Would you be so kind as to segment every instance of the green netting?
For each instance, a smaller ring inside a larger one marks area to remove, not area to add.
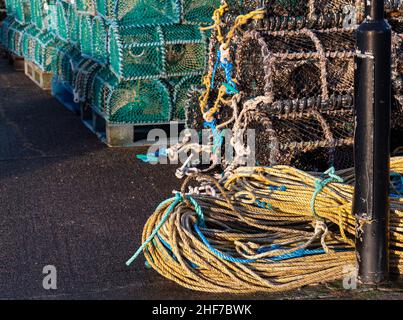
[[[23,56],[22,47],[22,37],[25,27],[17,22],[12,18],[3,21],[2,26],[2,42],[5,48],[6,48],[11,52],[18,56]]]
[[[79,23],[80,35],[79,44],[81,52],[84,57],[91,57],[92,51],[92,20],[91,16],[87,15],[80,15],[79,18]]]
[[[144,27],[121,30],[115,25],[110,27],[109,32],[109,46],[111,70],[120,78],[127,79],[134,79],[157,78],[164,75],[164,58],[163,37],[162,32],[160,27]]]
[[[73,89],[74,101],[78,103],[79,102],[83,102],[88,101],[92,85],[93,80],[97,72],[102,66],[90,59],[84,59],[79,61],[74,71],[73,84]]]
[[[182,21],[190,23],[207,24],[211,23],[211,18],[214,12],[214,10],[220,6],[220,0],[182,0]]]
[[[185,120],[185,109],[187,102],[189,99],[189,92],[192,87],[196,86],[201,84],[201,76],[188,76],[183,78],[174,86],[173,105],[172,120]]]
[[[103,67],[95,75],[93,80],[89,97],[89,102],[92,107],[97,111],[102,114],[106,114],[107,106],[109,102],[109,97],[112,90],[117,86],[119,82],[115,75],[107,68]]]
[[[30,17],[31,13],[29,0],[13,0],[12,10],[12,14],[17,22],[23,25],[31,23],[30,22]]]
[[[57,35],[58,23],[58,13],[57,6],[58,0],[48,0],[47,4],[46,5],[46,9],[45,22],[47,26],[47,31]]]
[[[56,4],[56,27],[55,25],[56,35],[62,40],[67,42],[69,38],[69,25],[68,20],[69,6],[72,6],[71,5],[62,1],[58,1]]]
[[[43,71],[50,72],[55,56],[56,48],[61,45],[51,34],[44,32],[38,34],[35,38],[35,45],[34,60],[35,64],[43,70]]]
[[[68,7],[68,34],[69,42],[75,44],[77,44],[79,40],[80,34],[80,25],[79,16],[75,8],[72,5]]]
[[[164,58],[165,62],[164,71],[166,77],[185,76],[198,74],[199,75],[204,72],[206,65],[207,48],[206,44],[207,42],[204,37],[198,26],[182,24],[162,27],[164,38]]]
[[[115,26],[111,27],[109,33],[110,46],[109,47],[111,70],[120,78],[128,80],[171,77],[176,76],[183,76],[200,74],[205,70],[206,60],[206,40],[203,34],[197,26],[193,25],[173,25],[171,26],[143,27],[127,29],[122,29]]]
[[[75,0],[75,8],[77,12],[89,14],[94,15],[96,14],[96,1],[94,0]]]
[[[30,0],[30,7],[31,13],[30,11],[31,17],[31,24],[33,24],[37,29],[42,30],[46,29],[47,28],[46,19],[45,20],[46,14],[44,7],[45,1],[41,0]]]
[[[4,3],[7,15],[9,15],[9,16],[13,14],[13,8],[14,0],[4,0]]]
[[[72,90],[74,82],[75,72],[77,66],[83,59],[79,51],[74,47],[68,44],[64,44],[64,45],[57,47],[55,53],[55,57],[52,62],[52,71],[59,82],[61,82],[68,88]]]
[[[108,31],[107,26],[103,19],[99,17],[94,17],[92,21],[92,33],[91,56],[93,59],[101,64],[107,64],[108,60],[108,52],[107,43]]]
[[[155,0],[100,1],[84,0],[69,1],[63,0],[7,0],[13,8],[13,15],[16,1],[27,1],[30,5],[32,24],[23,34],[22,40],[15,28],[5,28],[7,32],[3,32],[8,47],[22,48],[27,59],[34,62],[44,70],[53,72],[57,80],[61,82],[74,94],[77,101],[87,101],[109,121],[119,123],[149,124],[166,122],[175,119],[184,119],[184,102],[187,90],[193,83],[199,83],[206,64],[206,53],[207,33],[202,33],[196,24],[205,23],[212,13],[214,0],[207,1]],[[14,26],[15,21],[10,19],[7,25]],[[181,16],[186,23],[178,24]],[[175,102],[178,106],[173,108]]]
[[[92,84],[91,102],[96,110],[104,115],[105,119],[113,123],[122,123],[147,124],[164,123],[170,121],[172,107],[170,95],[169,91],[166,85],[159,80],[137,80],[120,82],[108,69],[104,68],[97,73]]]
[[[98,14],[107,19],[113,21],[119,25],[124,27],[127,26],[153,26],[158,25],[178,23],[180,19],[180,2],[177,0],[97,0],[97,8]]]
[[[36,26],[27,26],[29,27],[25,28],[24,32],[22,35],[22,53],[25,59],[30,61],[34,61],[35,51],[35,43],[36,45],[35,39],[40,32],[39,30],[34,27]]]

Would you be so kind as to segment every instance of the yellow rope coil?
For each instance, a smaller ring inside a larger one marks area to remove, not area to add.
[[[195,176],[196,179],[210,183],[217,191],[217,195],[195,194],[184,196],[185,191],[190,179],[186,180],[182,188],[183,201],[176,202],[175,208],[170,207],[177,200],[171,199],[158,208],[146,223],[142,238],[145,243],[159,224],[164,221],[161,228],[145,248],[144,253],[149,264],[163,276],[183,286],[194,290],[210,292],[245,293],[264,291],[276,292],[294,289],[305,285],[342,279],[355,270],[356,259],[354,250],[355,218],[351,213],[354,180],[353,169],[345,170],[335,173],[347,182],[341,183],[331,182],[323,186],[314,204],[319,220],[312,214],[311,201],[317,187],[318,173],[311,174],[287,166],[239,168],[224,181],[218,182],[209,177]],[[392,273],[403,273],[403,197],[391,197],[390,238],[390,265]],[[391,169],[394,174],[403,174],[403,156],[391,159]],[[203,224],[199,221],[203,215]]]

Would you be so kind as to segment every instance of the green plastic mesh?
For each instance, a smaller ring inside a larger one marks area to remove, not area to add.
[[[157,78],[163,76],[164,72],[164,63],[163,40],[162,32],[160,27],[144,27],[129,29],[118,29],[117,26],[111,26],[109,30],[109,46],[111,70],[120,78],[126,79]]]
[[[79,16],[74,6],[70,5],[68,8],[68,38],[70,43],[77,44],[79,40],[80,35],[80,31]]]
[[[52,35],[46,32],[42,32],[37,35],[34,39],[35,44],[34,61],[36,65],[40,67],[41,70],[48,72],[50,72],[52,67],[53,61],[55,58],[56,47],[62,45]]]
[[[83,59],[79,51],[74,47],[68,44],[64,44],[64,45],[57,47],[55,51],[55,57],[52,64],[52,71],[59,82],[61,82],[68,88],[72,90],[74,83],[75,71],[77,66]]]
[[[12,14],[17,22],[23,25],[29,24],[30,22],[30,17],[31,13],[29,0],[12,0],[14,1],[13,6],[13,12]]]
[[[108,60],[108,50],[107,46],[108,32],[107,25],[102,18],[98,17],[94,17],[92,20],[92,34],[91,55],[92,59],[96,61],[101,64],[107,64]]]
[[[56,4],[56,27],[55,25],[56,34],[60,39],[67,42],[69,38],[69,21],[68,17],[69,13],[69,8],[71,5],[62,1],[58,1]]]
[[[206,41],[204,36],[197,25],[173,25],[171,26],[143,27],[127,29],[120,29],[115,26],[111,27],[109,32],[110,46],[110,61],[112,71],[120,78],[128,80],[156,78],[163,78],[177,76],[184,76],[200,74],[205,70],[206,60]]]
[[[87,15],[80,15],[79,19],[80,27],[80,35],[79,44],[81,52],[84,57],[91,57],[92,51],[92,20],[91,16]]]
[[[170,121],[172,108],[170,94],[166,85],[159,80],[136,80],[119,82],[117,78],[107,69],[103,67],[97,74],[94,79],[92,87],[92,96],[91,101],[94,108],[105,116],[105,119],[113,123],[123,123],[146,124],[164,123]]]
[[[182,0],[182,21],[190,23],[205,24],[210,24],[212,15],[213,17],[214,10],[220,6],[220,0]]]
[[[41,0],[30,0],[30,6],[31,24],[33,24],[37,29],[41,30],[45,30],[47,27],[46,18],[45,20],[46,14],[46,13],[44,9],[44,5],[45,1]]]
[[[201,76],[188,76],[180,79],[180,80],[174,87],[173,103],[174,109],[172,113],[172,120],[185,120],[185,111],[186,107],[189,97],[189,92],[191,88],[195,86],[200,85],[201,81]]]
[[[132,27],[137,26],[151,26],[167,24],[178,23],[180,19],[180,2],[176,0],[102,0],[97,0],[97,12],[103,17],[114,22],[123,27],[128,26]]]
[[[74,68],[73,87],[74,102],[83,102],[88,101],[90,94],[91,89],[93,80],[97,72],[102,66],[90,59],[83,59],[76,64],[78,65]]]
[[[96,14],[96,1],[94,0],[75,0],[75,5],[76,11],[80,13],[84,13],[94,15]]]
[[[210,32],[201,32],[198,25],[211,23],[211,16],[220,1],[160,0],[7,0],[11,15],[19,14],[16,9],[18,3],[27,3],[31,19],[31,25],[23,32],[15,31],[21,26],[12,19],[5,26],[4,36],[8,46],[20,50],[27,60],[33,61],[43,70],[53,72],[57,80],[63,83],[74,96],[77,101],[87,101],[109,121],[119,123],[147,124],[162,123],[172,120],[182,120],[184,116],[184,105],[187,90],[194,84],[199,84],[206,65],[206,46]],[[25,17],[20,14],[20,21]]]
[[[183,76],[202,74],[206,66],[206,58],[207,54],[206,41],[203,34],[200,30],[198,26],[182,24],[162,27],[164,38],[165,65],[164,70],[166,77]]]
[[[2,26],[2,42],[5,48],[6,48],[11,52],[18,56],[23,56],[23,51],[22,40],[25,27],[17,22],[11,17],[9,17],[3,21]]]
[[[24,32],[22,35],[22,53],[25,59],[30,61],[34,61],[35,55],[35,47],[36,43],[35,39],[38,35],[40,32],[39,30],[34,27],[36,26],[27,26],[29,27],[25,28]]]

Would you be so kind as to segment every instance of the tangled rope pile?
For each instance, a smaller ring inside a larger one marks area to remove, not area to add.
[[[194,290],[219,293],[278,292],[298,288],[302,286],[339,279],[354,274],[356,261],[354,249],[355,218],[351,214],[354,178],[352,169],[336,172],[332,168],[324,175],[306,173],[287,166],[237,168],[232,175],[218,182],[208,176],[194,175],[187,178],[180,192],[160,205],[146,223],[142,237],[143,245],[126,264],[130,265],[143,251],[149,265],[165,277],[183,286]],[[403,266],[403,157],[395,157],[391,162],[390,268],[392,273],[402,273]],[[191,192],[185,193],[193,179],[201,182],[200,188],[189,188]]]

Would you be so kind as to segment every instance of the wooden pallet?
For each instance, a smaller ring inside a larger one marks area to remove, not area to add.
[[[88,103],[84,102],[78,103],[74,101],[74,96],[72,90],[67,86],[62,83],[54,76],[52,83],[52,94],[64,107],[80,116],[81,120],[85,126],[93,132],[104,143],[110,147],[138,147],[154,145],[156,142],[147,140],[147,135],[150,130],[156,128],[164,130],[169,136],[169,122],[149,125],[129,124],[118,124],[107,122],[105,115],[102,114],[93,109]],[[162,139],[158,141],[159,144],[173,144],[177,142],[179,138],[175,138],[169,139],[169,141]],[[184,127],[184,122],[179,124],[180,130]]]
[[[24,58],[16,55],[12,53],[8,53],[7,55],[9,62],[10,65],[14,65],[13,66],[16,71],[25,71]]]
[[[25,74],[36,84],[41,88],[46,91],[51,90],[52,86],[52,80],[53,74],[42,70],[34,63],[29,61],[25,61]]]
[[[148,140],[148,134],[151,129],[162,129],[168,136],[170,132],[169,122],[150,125],[130,124],[119,124],[111,123],[104,118],[106,117],[95,110],[87,103],[80,103],[80,109],[81,119],[85,126],[89,128],[92,132],[96,134],[100,140],[110,147],[139,147],[150,146],[155,144],[166,145],[171,145],[178,142],[178,137],[173,136],[171,138],[155,140]],[[179,122],[179,130],[184,129],[184,122]]]

